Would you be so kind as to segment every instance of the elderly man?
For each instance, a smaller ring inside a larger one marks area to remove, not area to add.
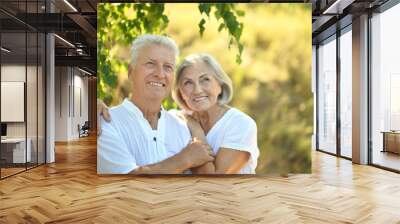
[[[132,93],[130,99],[126,99],[119,105],[110,109],[111,122],[105,122],[101,119],[102,132],[98,139],[97,169],[99,174],[171,174],[182,173],[189,168],[196,167],[215,159],[209,154],[209,146],[201,142],[191,139],[190,132],[185,123],[162,108],[161,104],[163,99],[169,95],[171,88],[175,66],[175,61],[178,54],[178,49],[174,41],[167,37],[155,35],[143,35],[136,38],[132,45],[131,62],[129,66],[129,77],[132,87]]]

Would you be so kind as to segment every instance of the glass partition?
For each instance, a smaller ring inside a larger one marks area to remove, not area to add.
[[[400,77],[400,66],[398,54],[400,51],[399,39],[400,41],[400,34],[396,28],[400,19],[400,4],[399,4],[382,13],[374,15],[371,19],[372,39],[372,52],[371,96],[371,116],[372,124],[371,128],[372,146],[372,163],[376,165],[400,171]]]
[[[26,45],[26,32],[16,33],[12,32],[6,33],[1,34],[1,84],[1,104],[0,108],[1,112],[2,135],[1,144],[2,169],[0,174],[4,177],[26,170],[26,162],[30,162],[31,152],[29,149],[30,141],[27,145],[26,135],[27,133],[26,116],[26,91],[27,87],[26,82],[27,69],[26,62],[27,58]]]
[[[32,167],[37,165],[37,157],[38,143],[37,139],[38,115],[38,101],[37,103],[38,95],[38,76],[38,65],[37,67],[38,59],[38,51],[37,46],[38,36],[36,32],[28,32],[27,35],[27,50],[28,54],[27,69],[27,96],[26,101],[27,105],[26,109],[27,113],[27,136],[28,150],[31,150],[30,156],[31,156],[30,160],[27,164],[28,168]]]
[[[327,152],[336,154],[336,36],[334,35],[325,42],[319,45],[318,52],[318,118],[319,122],[318,131],[318,149]]]
[[[340,133],[341,137],[340,144],[340,151],[341,155],[348,158],[352,158],[352,38],[351,25],[343,30],[340,39],[340,115],[341,129]]]
[[[0,63],[1,99],[0,112],[2,137],[0,147],[0,179],[29,169],[45,162],[45,70],[44,68],[46,55],[45,50],[45,35],[39,31],[17,19],[24,16],[26,12],[31,13],[38,13],[43,11],[44,1],[0,1],[0,7],[5,10],[12,11],[13,13],[0,12],[0,42],[1,52]]]
[[[45,92],[46,94],[45,87],[46,89],[45,80],[46,82],[45,75],[45,68],[46,62],[45,64],[46,56],[45,47],[46,41],[44,33],[38,33],[38,56],[37,73],[38,71],[37,78],[37,103],[38,101],[37,110],[37,132],[38,130],[37,139],[37,159],[38,165],[46,163],[45,162],[45,116]]]

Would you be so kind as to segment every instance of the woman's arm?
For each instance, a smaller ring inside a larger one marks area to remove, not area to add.
[[[247,163],[250,157],[250,153],[246,151],[239,150],[226,148],[220,148],[217,154],[214,162],[209,162],[199,167],[192,168],[192,172],[195,174],[237,174]]]
[[[215,167],[215,174],[237,174],[247,163],[250,157],[250,153],[246,151],[226,148],[220,148],[216,156],[215,163],[214,161]]]
[[[193,118],[189,115],[185,115],[184,118],[186,121],[192,136],[192,138],[196,139],[204,143],[208,143],[207,142],[206,136],[202,128],[198,122]],[[196,167],[195,167],[191,169],[193,174],[205,174],[214,173],[215,171],[215,167],[213,162],[208,162],[200,166]],[[210,148],[209,147],[211,156],[213,153],[211,147]]]
[[[248,161],[250,157],[250,153],[244,150],[238,150],[226,148],[220,148],[217,154],[214,162],[209,162],[197,167],[191,169],[194,174],[236,174],[245,166]],[[192,135],[192,137],[204,142],[207,143],[207,140],[204,132],[199,123],[195,120],[191,116],[185,115],[185,118]]]
[[[237,174],[247,163],[250,157],[250,152],[233,149],[225,148],[220,148],[215,158],[214,162],[208,162],[203,165],[198,167],[192,168],[192,172],[195,174]]]

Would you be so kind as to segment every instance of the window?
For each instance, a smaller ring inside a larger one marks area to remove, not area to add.
[[[340,128],[340,154],[345,157],[352,158],[352,38],[351,25],[343,30],[340,39],[340,119],[341,123]]]
[[[332,36],[323,44],[319,45],[318,52],[318,116],[319,121],[318,132],[318,149],[324,151],[332,153],[336,153],[336,39],[335,41],[336,36]]]
[[[381,166],[397,170],[400,170],[400,150],[396,152],[400,147],[400,64],[398,60],[400,49],[400,34],[397,29],[400,18],[400,4],[399,4],[379,14],[375,14],[371,19],[372,42],[371,57],[372,62],[371,83],[371,117],[372,123],[371,127],[372,147],[372,163]]]

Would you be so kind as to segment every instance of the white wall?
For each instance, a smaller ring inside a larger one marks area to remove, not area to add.
[[[4,81],[18,81],[25,82],[25,65],[2,65],[1,68],[1,80]],[[10,137],[25,137],[25,123],[23,122],[7,122],[7,136]],[[7,110],[7,108],[1,108],[1,110]]]
[[[26,69],[25,65],[14,65],[11,64],[7,65],[2,65],[1,68],[1,81],[12,81],[25,82],[25,79]],[[7,122],[7,136],[10,137],[25,137],[25,122]],[[28,71],[34,68],[32,66],[28,66]],[[34,95],[29,93],[27,93],[28,97]],[[7,108],[2,108],[2,110],[7,110]],[[28,117],[28,120],[31,120],[31,117]],[[29,113],[28,116],[30,116]]]
[[[79,138],[78,128],[78,124],[83,125],[88,119],[88,78],[83,76],[81,72],[75,68],[67,67],[56,67],[56,75],[55,110],[56,128],[55,141],[70,141]]]
[[[80,75],[84,74],[77,70],[75,68],[74,73],[74,84],[73,82],[74,88],[74,96],[72,96],[74,99],[74,109],[73,107],[74,112],[73,114],[71,135],[78,137],[78,130],[77,128],[78,124],[83,125],[85,121],[88,121],[88,78]]]
[[[1,81],[1,108],[5,108],[1,110],[1,122],[24,122],[24,110],[25,94],[24,96],[25,90],[25,82],[9,82]]]
[[[68,141],[68,119],[69,114],[68,113],[68,101],[69,99],[68,92],[69,82],[70,84],[68,73],[68,67],[56,67],[55,70],[55,141]]]
[[[25,65],[2,65],[1,68],[1,75],[2,81],[21,81],[25,82]]]

